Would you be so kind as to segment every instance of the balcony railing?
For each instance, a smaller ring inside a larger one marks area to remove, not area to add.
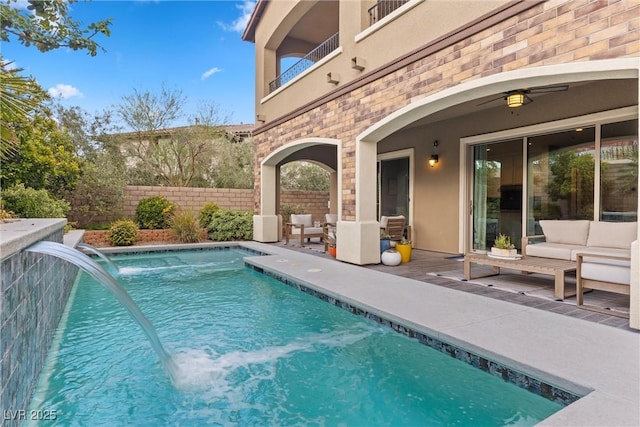
[[[374,24],[394,11],[409,1],[410,0],[378,0],[375,5],[368,9],[370,20],[370,26]]]
[[[336,33],[314,49],[281,74],[275,79],[269,83],[269,94],[288,82],[312,66],[317,62],[335,50],[339,47],[339,33]]]

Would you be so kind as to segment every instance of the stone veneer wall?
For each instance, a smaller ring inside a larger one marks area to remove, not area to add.
[[[260,164],[268,155],[287,143],[297,140],[300,136],[338,139],[342,141],[342,187],[337,191],[342,199],[342,220],[355,221],[355,137],[376,123],[415,100],[451,87],[463,82],[504,72],[528,67],[637,56],[640,49],[638,38],[640,30],[640,6],[637,1],[619,1],[553,0],[540,4],[456,42],[444,41],[438,44],[442,48],[400,69],[318,106],[274,127],[267,125],[254,131],[255,160],[255,212],[260,210]]]
[[[78,272],[77,268],[69,263],[50,256],[27,252],[19,252],[1,261],[0,310],[0,407],[3,411],[2,426],[20,425],[19,417],[7,415],[4,411],[27,410],[31,396],[35,388],[72,287]],[[63,243],[63,233],[62,229],[41,240]]]

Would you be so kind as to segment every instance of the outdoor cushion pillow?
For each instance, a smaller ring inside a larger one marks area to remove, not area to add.
[[[637,237],[637,222],[609,222],[591,221],[587,245],[588,246],[608,247],[615,248],[630,249],[632,243]]]
[[[539,222],[545,236],[546,243],[556,243],[585,246],[588,238],[590,221],[586,220],[540,220]]]
[[[304,225],[306,229],[308,227],[312,227],[313,225],[312,215],[310,214],[292,214],[291,217],[291,223],[293,224],[300,225]]]
[[[569,261],[572,257],[572,252],[577,246],[555,243],[538,243],[540,244],[526,245],[526,256],[533,256],[545,258],[561,259]]]

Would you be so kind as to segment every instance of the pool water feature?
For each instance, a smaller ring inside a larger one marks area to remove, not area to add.
[[[110,295],[85,274],[77,284],[74,299],[69,302],[68,320],[51,352],[30,409],[55,411],[57,425],[198,425],[209,424],[308,425],[533,425],[563,407],[479,370],[362,317],[354,315],[244,266],[243,257],[251,254],[233,249],[210,251],[186,251],[111,257],[120,269],[118,279],[154,325],[159,336],[179,369],[175,384],[164,373],[142,333]]]
[[[173,361],[162,345],[152,325],[119,282],[100,265],[83,253],[75,249],[56,242],[46,241],[40,241],[26,248],[24,251],[45,254],[59,258],[74,264],[90,276],[112,295],[129,314],[142,329],[166,371],[173,378],[175,378],[176,369]]]

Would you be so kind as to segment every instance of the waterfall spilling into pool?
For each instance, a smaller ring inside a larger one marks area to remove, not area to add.
[[[103,261],[112,269],[114,273],[118,273],[119,269],[111,259],[105,255],[103,253],[93,246],[85,243],[80,243],[75,247],[77,248],[86,250],[96,255]]]
[[[106,270],[87,255],[78,250],[59,243],[46,241],[41,241],[30,246],[24,250],[28,252],[39,253],[54,256],[74,264],[95,279],[117,299],[144,331],[163,366],[173,381],[177,378],[177,368],[174,361],[164,348],[161,343],[152,324],[140,310],[133,300],[126,291],[113,276],[109,274]]]

